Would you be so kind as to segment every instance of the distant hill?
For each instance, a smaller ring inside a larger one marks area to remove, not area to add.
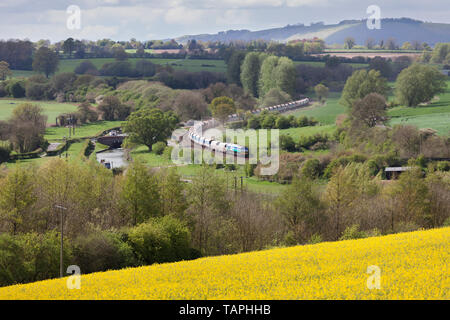
[[[382,19],[381,24],[381,29],[369,30],[366,25],[366,20],[346,20],[337,24],[329,25],[318,23],[307,26],[302,24],[290,25],[280,28],[275,28],[257,31],[243,30],[232,30],[211,34],[189,35],[183,36],[176,39],[179,42],[184,43],[192,39],[204,41],[217,41],[226,42],[238,40],[242,40],[246,41],[259,39],[286,42],[290,40],[301,39],[310,39],[316,37],[323,39],[328,44],[343,44],[345,37],[353,37],[358,45],[364,45],[367,38],[374,38],[378,43],[381,39],[385,41],[389,38],[394,38],[398,44],[402,44],[403,42],[416,40],[421,42],[425,42],[432,46],[439,42],[448,42],[450,38],[450,24],[424,22],[407,18],[401,18],[399,19]]]

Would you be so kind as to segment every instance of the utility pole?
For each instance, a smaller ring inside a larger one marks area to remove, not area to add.
[[[66,162],[68,158],[68,152],[67,139],[65,135],[64,138],[64,147],[66,151]]]
[[[67,210],[68,209],[59,205],[55,205],[56,208],[60,209],[60,277],[62,278],[64,273],[63,270],[63,241],[64,223],[64,219],[63,210]]]

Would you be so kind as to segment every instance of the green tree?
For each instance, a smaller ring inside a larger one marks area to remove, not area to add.
[[[295,66],[292,60],[286,57],[280,57],[275,72],[276,83],[278,88],[292,96],[296,95],[295,94],[296,74],[297,74]]]
[[[103,113],[103,119],[110,121],[121,120],[125,120],[130,114],[131,110],[130,106],[122,103],[118,97],[114,96],[106,96],[103,100],[98,107],[98,110]]]
[[[236,112],[236,108],[233,99],[225,96],[219,96],[221,97],[214,98],[211,103],[209,107],[213,116],[217,118],[223,122],[227,119],[228,115],[232,114]]]
[[[262,97],[271,89],[277,87],[277,84],[275,74],[276,66],[277,68],[279,58],[276,56],[269,56],[263,61],[261,68],[259,82],[259,96]]]
[[[267,55],[255,52],[251,52],[246,55],[241,67],[241,73],[240,77],[242,85],[245,91],[251,93],[254,97],[258,97],[258,84],[260,73],[261,66],[263,58]]]
[[[346,49],[352,49],[355,45],[356,43],[354,38],[352,37],[347,37],[346,39],[345,37],[344,44]]]
[[[362,122],[369,127],[374,127],[375,125],[384,123],[387,119],[387,115],[386,111],[387,107],[385,98],[381,95],[376,93],[370,93],[361,100],[355,101],[351,110],[351,116],[354,121]]]
[[[171,214],[180,219],[181,221],[186,219],[184,213],[187,208],[187,202],[184,193],[185,189],[184,184],[181,180],[181,176],[177,172],[176,168],[169,168],[167,169],[162,169],[158,174],[159,188],[160,188],[159,192],[160,194],[162,215],[167,215]]]
[[[126,138],[131,142],[146,145],[152,152],[152,145],[159,141],[164,141],[169,137],[179,121],[177,117],[170,111],[164,113],[159,109],[145,107],[130,114],[123,127],[124,131],[130,135]]]
[[[12,73],[10,69],[9,68],[9,63],[5,61],[0,61],[0,80],[4,80],[8,77],[11,77],[12,75]]]
[[[50,49],[46,47],[40,47],[35,54],[32,65],[33,69],[34,70],[41,73],[44,73],[47,78],[52,74],[55,73],[58,68],[59,60],[57,53]]]
[[[233,105],[229,104],[219,104],[216,108],[214,113],[213,114],[214,117],[218,119],[223,123],[227,120],[229,115],[234,114],[236,111],[235,107]]]
[[[62,47],[64,53],[68,53],[70,58],[72,55],[72,53],[75,49],[75,42],[73,38],[70,37],[64,41]]]
[[[188,211],[192,233],[194,246],[202,252],[208,252],[211,238],[219,226],[218,222],[222,220],[221,218],[229,209],[231,205],[226,193],[226,182],[215,173],[214,169],[204,165],[199,172],[193,179],[187,190],[187,197],[189,206]]]
[[[295,94],[296,71],[295,66],[291,59],[286,57],[268,56],[264,61],[261,67],[259,84],[259,88],[260,96],[264,97],[271,89],[276,88],[287,93],[291,96]]]
[[[393,213],[391,224],[392,229],[395,230],[395,223],[398,219],[403,222],[414,222],[420,225],[425,225],[430,218],[430,204],[429,200],[430,196],[428,187],[423,177],[422,171],[417,167],[401,174],[398,181],[389,188],[388,188],[387,192],[393,200],[394,207],[392,211]]]
[[[131,216],[132,225],[136,225],[146,221],[151,217],[154,217],[159,215],[161,211],[161,207],[158,183],[156,177],[150,173],[148,169],[142,161],[135,160],[128,169],[122,183],[121,200],[125,214]]]
[[[322,84],[319,84],[315,86],[314,89],[317,97],[320,102],[324,102],[328,96],[329,90],[326,86]]]
[[[231,56],[227,64],[227,78],[229,83],[234,83],[240,86],[241,84],[240,76],[241,74],[241,65],[245,58],[245,53],[241,51],[234,51]]]
[[[399,103],[409,106],[416,106],[421,103],[429,101],[437,94],[443,92],[446,87],[445,76],[439,72],[438,68],[428,65],[418,64],[414,64],[400,72],[398,77],[396,87],[396,96]]]
[[[357,203],[358,199],[362,201],[363,196],[370,196],[375,194],[378,192],[378,188],[375,182],[372,178],[368,169],[367,165],[356,163],[351,163],[346,166],[340,166],[336,167],[326,187],[325,194],[325,198],[327,202],[330,213],[334,216],[335,230],[335,239],[338,239],[340,235],[342,222],[345,212],[353,207]]]
[[[13,109],[13,113],[9,122],[10,126],[10,139],[13,144],[15,149],[21,153],[33,151],[41,144],[45,131],[47,119],[47,116],[43,115],[43,110],[40,106],[27,103],[23,103]]]
[[[355,100],[362,99],[367,95],[371,93],[377,93],[385,97],[386,97],[389,88],[387,84],[386,79],[382,78],[379,71],[372,70],[368,71],[364,70],[356,70],[347,80],[343,90],[341,99],[340,103],[350,108]]]
[[[296,243],[303,243],[307,241],[319,226],[321,222],[321,210],[322,205],[318,191],[312,180],[305,178],[294,178],[291,185],[279,196],[275,202],[275,206],[282,217],[284,222],[291,232]]]
[[[431,55],[431,62],[434,63],[443,63],[450,52],[450,43],[437,43],[435,46],[433,51]]]
[[[12,234],[16,234],[23,222],[25,216],[31,207],[36,201],[36,197],[34,193],[34,185],[35,177],[30,169],[23,168],[18,165],[9,171],[6,177],[0,180],[0,216],[11,224],[12,228]]]

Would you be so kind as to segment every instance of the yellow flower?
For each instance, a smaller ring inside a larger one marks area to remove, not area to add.
[[[67,278],[42,281],[34,283],[0,288],[0,299],[450,299],[449,289],[450,285],[448,268],[450,228],[437,229],[356,240],[330,242],[225,256],[201,258],[197,260],[163,264],[83,275],[81,279],[81,289],[68,289],[66,285]],[[368,288],[368,278],[378,276],[367,272],[369,266],[376,266],[379,270],[379,288]]]

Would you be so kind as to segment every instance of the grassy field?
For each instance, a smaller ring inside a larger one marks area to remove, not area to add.
[[[206,71],[215,72],[226,73],[227,67],[224,60],[209,60],[187,59],[171,59],[147,58],[147,60],[160,65],[168,65],[172,67],[176,70],[184,70],[192,72]],[[110,63],[116,61],[114,58],[95,58],[93,59],[64,59],[60,60],[59,67],[57,73],[68,72],[73,72],[75,69],[81,62],[89,60],[99,69],[106,63]],[[28,77],[36,73],[34,71],[18,70],[12,70],[13,74],[13,77]],[[318,61],[295,61],[294,64],[305,64],[313,66],[323,67],[326,63]],[[363,68],[368,66],[367,64],[355,63],[347,63],[355,68]],[[126,61],[130,61],[134,66],[137,60],[143,60],[139,58],[131,58]]]
[[[332,92],[324,105],[316,103],[309,107],[298,109],[286,114],[291,114],[297,117],[302,116],[314,117],[317,120],[324,125],[330,125],[335,124],[336,118],[339,114],[346,113],[346,108],[338,103],[341,93]]]
[[[388,114],[391,118],[390,124],[393,125],[398,124],[413,125],[419,128],[431,128],[437,130],[438,134],[443,135],[450,135],[450,81],[447,81],[447,88],[445,93],[441,94],[428,105],[415,107],[396,107],[389,110]]]
[[[75,134],[70,135],[73,138],[77,138],[92,137],[101,132],[102,131],[121,126],[122,121],[98,121],[98,122],[86,124],[75,128]],[[50,141],[55,140],[59,140],[69,136],[69,129],[64,127],[48,127],[45,134],[45,138]]]
[[[169,65],[178,70],[184,70],[193,72],[204,71],[219,72],[223,73],[226,72],[226,63],[222,60],[210,60],[170,59],[148,58],[147,60],[160,65]],[[81,62],[89,60],[99,69],[106,63],[110,63],[116,61],[114,58],[96,58],[94,59],[68,59],[60,60],[59,67],[57,73],[68,72],[73,72],[75,69]],[[17,70],[13,70],[13,77],[28,77],[36,73],[33,71]],[[143,60],[138,58],[131,58],[126,61],[130,61],[134,66],[137,60]]]
[[[130,154],[133,159],[138,159],[142,161],[151,167],[160,167],[173,165],[172,161],[164,154],[162,155],[157,155],[156,153],[148,151],[148,147],[144,146],[139,146],[131,151]]]
[[[448,248],[450,235],[450,227],[445,228],[405,233],[355,240],[331,242],[223,256],[201,258],[193,261],[186,261],[82,275],[80,290],[69,290],[67,286],[68,278],[41,281],[29,284],[0,288],[0,299],[162,299],[167,300],[190,299],[232,300],[289,299],[295,300],[308,299],[450,299],[448,262],[450,255]],[[378,270],[379,287],[374,287],[377,277],[373,269]]]
[[[279,131],[281,136],[282,134],[289,135],[295,140],[297,140],[302,136],[312,136],[318,133],[331,134],[333,133],[337,126],[333,125],[324,125],[322,126],[315,126],[307,127],[295,128],[283,129]]]
[[[294,64],[299,65],[299,64],[303,64],[312,66],[317,67],[325,67],[325,62],[319,61],[294,61]],[[357,69],[364,68],[368,67],[368,64],[362,63],[343,63],[343,64],[352,66],[352,67]]]
[[[57,116],[62,113],[68,112],[72,112],[77,110],[77,105],[70,103],[60,103],[52,101],[36,101],[21,99],[0,99],[0,120],[5,120],[9,118],[12,114],[12,110],[19,105],[23,103],[29,103],[41,106],[43,109],[43,113],[48,116],[47,122],[50,124],[54,124]]]

